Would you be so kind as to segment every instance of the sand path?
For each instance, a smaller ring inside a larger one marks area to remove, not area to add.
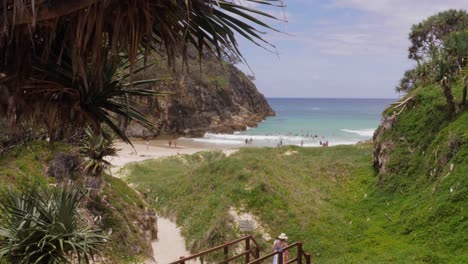
[[[116,177],[124,177],[123,173],[120,169],[128,163],[139,162],[150,159],[155,159],[182,154],[193,154],[201,151],[222,150],[226,155],[230,155],[238,150],[236,149],[215,149],[201,146],[179,145],[176,148],[165,146],[168,141],[157,140],[148,142],[141,141],[133,142],[134,148],[127,144],[118,141],[115,146],[118,150],[118,155],[107,159],[112,165],[111,170],[111,174]],[[166,264],[177,260],[182,256],[191,256],[190,252],[186,248],[185,241],[180,232],[180,228],[177,227],[176,223],[167,218],[158,216],[158,239],[152,242],[153,252],[154,257],[157,264]],[[185,262],[190,264],[195,263],[199,263],[199,261]],[[146,264],[154,263],[156,262],[148,260]]]
[[[185,241],[180,232],[180,228],[178,228],[174,222],[169,219],[159,216],[158,217],[158,239],[152,242],[154,256],[157,264],[166,264],[178,260],[182,256],[188,257],[192,254],[186,249],[185,245]],[[189,261],[190,264],[194,263],[199,263],[199,261]]]

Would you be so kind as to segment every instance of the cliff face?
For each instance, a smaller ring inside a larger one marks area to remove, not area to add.
[[[205,132],[229,133],[255,126],[266,117],[275,115],[264,96],[258,91],[252,81],[243,73],[231,64],[205,58],[199,66],[196,58],[192,58],[189,72],[183,70],[175,71],[169,70],[161,60],[156,59],[156,64],[146,71],[143,77],[159,78],[163,77],[164,81],[158,82],[152,89],[162,92],[166,91],[171,94],[155,97],[138,99],[138,106],[141,111],[151,118],[158,126],[160,130],[155,133],[149,131],[140,125],[132,122],[127,129],[127,134],[132,137],[142,137],[168,135],[202,136]]]

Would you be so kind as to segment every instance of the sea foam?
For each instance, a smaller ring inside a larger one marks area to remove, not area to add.
[[[246,140],[252,139],[253,144],[259,146],[277,146],[278,143],[281,142],[285,145],[292,145],[301,146],[301,142],[304,147],[320,147],[320,141],[325,141],[325,139],[310,137],[295,136],[275,135],[249,135],[231,134],[211,133],[207,133],[201,138],[196,138],[190,139],[196,142],[211,144],[234,145],[244,145]],[[329,146],[342,145],[349,145],[357,143],[359,141],[358,139],[350,140],[345,140],[330,138],[326,140],[329,142]]]
[[[211,139],[232,140],[237,140],[243,142],[247,139],[257,140],[268,141],[268,140],[273,141],[285,140],[292,141],[298,141],[312,139],[306,137],[296,136],[274,135],[254,135],[228,134],[206,133],[203,138],[206,139]]]
[[[357,130],[345,129],[341,129],[341,131],[349,133],[355,134],[366,137],[372,137],[374,133],[375,129],[367,129]]]

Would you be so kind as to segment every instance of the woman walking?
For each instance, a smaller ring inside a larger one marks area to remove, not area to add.
[[[284,248],[288,246],[287,240],[288,238],[285,233],[281,233],[275,241],[274,244],[273,248],[273,252],[281,251]],[[288,250],[284,250],[286,251],[283,251],[283,264],[285,264],[287,263],[289,258],[289,254]],[[280,255],[275,255],[273,260],[273,264],[278,264],[278,256]]]

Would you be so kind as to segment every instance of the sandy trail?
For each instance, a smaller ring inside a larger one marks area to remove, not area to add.
[[[237,149],[217,148],[198,146],[200,145],[193,146],[186,144],[175,147],[169,147],[166,141],[159,140],[149,141],[150,142],[140,141],[132,142],[135,148],[122,142],[118,142],[114,145],[118,150],[118,155],[107,159],[112,165],[110,170],[112,175],[116,177],[124,177],[124,173],[120,169],[129,163],[172,156],[182,154],[193,154],[202,151],[222,150],[228,156],[237,151]],[[177,227],[176,223],[164,217],[158,216],[158,239],[152,242],[153,252],[154,257],[157,264],[166,264],[177,260],[182,256],[186,257],[191,255],[185,246],[185,241],[180,232],[180,228]],[[200,263],[198,260],[185,263]],[[155,263],[152,261],[147,261],[146,264]]]
[[[166,264],[177,260],[182,256],[186,257],[192,254],[186,249],[185,245],[185,241],[180,232],[182,231],[178,228],[174,222],[164,217],[158,216],[158,239],[152,242],[153,251],[157,264]],[[189,261],[185,263],[193,264],[200,263],[199,261]]]

